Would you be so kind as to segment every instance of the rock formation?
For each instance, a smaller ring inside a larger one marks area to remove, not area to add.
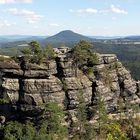
[[[136,82],[131,76],[129,71],[118,61],[116,55],[112,54],[97,54],[98,59],[98,63],[94,66],[93,71],[88,74],[83,73],[82,71],[73,65],[73,61],[71,57],[71,52],[69,48],[59,48],[54,50],[59,54],[56,59],[40,65],[35,64],[31,64],[24,61],[21,56],[19,63],[13,62],[0,62],[1,82],[1,98],[8,97],[10,105],[14,106],[21,111],[29,112],[40,108],[42,104],[50,102],[56,102],[66,110],[67,110],[72,114],[75,110],[78,104],[80,103],[78,97],[83,96],[85,103],[91,108],[97,106],[99,99],[103,100],[108,113],[118,113],[118,102],[121,101],[124,103],[127,102],[130,104],[135,104],[139,106],[140,102],[140,82]]]

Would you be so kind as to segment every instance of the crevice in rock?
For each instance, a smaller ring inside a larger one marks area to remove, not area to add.
[[[23,72],[23,77],[25,75],[26,65],[26,63],[23,57],[19,58],[20,59],[19,62],[20,60],[20,65],[21,69]]]
[[[137,88],[136,94],[140,92],[139,86],[137,82],[136,85],[136,90]]]
[[[29,95],[25,95],[24,88],[24,79],[20,78],[19,78],[19,98],[18,103],[23,104],[36,105],[35,101],[34,101],[33,97],[32,97]]]
[[[68,110],[69,109],[70,101],[68,94],[68,92],[65,86],[66,86],[63,80],[64,74],[63,69],[60,65],[60,58],[56,57],[55,62],[56,60],[56,64],[57,74],[55,75],[61,82],[63,91],[65,92],[65,98],[63,102],[65,109]]]
[[[24,80],[21,78],[19,78],[19,102],[22,103],[24,98],[24,89],[23,91],[24,85]]]
[[[139,82],[137,82],[136,85],[136,93],[135,93],[138,97],[139,99],[140,97],[140,89]],[[139,106],[140,106],[140,105],[139,104]]]
[[[19,78],[20,78],[24,77],[19,75],[13,74],[13,72],[8,72],[4,74],[3,77],[6,78],[14,79]]]
[[[70,100],[68,95],[68,91],[65,91],[65,96],[64,105],[66,110],[69,110]]]
[[[95,105],[96,103],[96,92],[97,84],[95,80],[92,84],[92,93],[91,102],[91,106]]]
[[[56,57],[56,60],[55,58],[57,68],[55,69],[57,69],[57,73],[56,76],[60,79],[62,79],[63,75],[64,75],[63,68],[59,66],[61,65],[59,64],[60,62],[60,58]]]
[[[120,94],[120,98],[121,96],[124,102],[126,100],[125,96],[125,92],[124,81],[119,79],[118,82],[119,82]]]

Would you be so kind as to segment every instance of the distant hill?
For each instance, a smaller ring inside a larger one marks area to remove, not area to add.
[[[43,39],[47,37],[45,36],[39,36],[25,35],[0,35],[0,43],[7,43],[12,42],[25,41],[37,40],[38,41]]]
[[[64,43],[66,45],[71,47],[72,46],[76,43],[80,41],[81,40],[83,40],[92,41],[96,39],[92,39],[83,35],[79,34],[69,30],[65,30],[65,31],[60,32],[57,34],[49,37],[41,36],[20,35],[14,35],[0,36],[0,48],[10,48],[12,47],[17,48],[21,48],[22,46],[22,44],[26,44],[31,41],[34,40],[38,41],[43,46],[45,46],[50,43],[55,47],[57,47],[63,44]]]
[[[60,32],[57,34],[53,36],[49,37],[44,40],[43,41],[47,43],[69,43],[67,42],[71,43],[69,42],[75,42],[76,43],[80,41],[81,40],[88,40],[89,41],[93,39],[90,38],[82,35],[69,30],[65,30],[65,31]]]
[[[136,41],[140,41],[140,35],[131,35],[133,36],[128,36],[124,38],[124,39]]]
[[[0,37],[0,43],[5,43],[9,41],[5,38],[3,37],[2,37]]]

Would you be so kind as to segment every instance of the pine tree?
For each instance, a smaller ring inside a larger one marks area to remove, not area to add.
[[[57,139],[55,140],[63,139],[67,137],[68,137],[67,127],[63,125],[64,121],[64,112],[62,108],[57,105],[58,104],[51,102],[53,103],[50,103],[46,104],[44,112],[42,116],[44,118],[41,122],[40,124],[40,128],[38,132],[38,136],[37,136],[39,139],[40,135],[45,138],[48,139],[53,139],[51,140]]]
[[[95,138],[95,134],[94,127],[90,124],[89,123],[87,119],[87,107],[84,100],[83,93],[84,95],[83,91],[79,91],[77,98],[78,97],[79,104],[77,108],[77,114],[76,112],[77,121],[74,126],[78,128],[78,132],[77,130],[74,137],[73,138],[73,139],[75,138],[81,140],[93,140]]]

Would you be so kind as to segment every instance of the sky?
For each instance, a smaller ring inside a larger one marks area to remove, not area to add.
[[[0,0],[0,35],[52,35],[57,33],[63,30],[71,30],[78,33],[85,35],[94,36],[117,36],[136,35],[140,35],[140,17],[139,19],[140,11],[140,0]]]

